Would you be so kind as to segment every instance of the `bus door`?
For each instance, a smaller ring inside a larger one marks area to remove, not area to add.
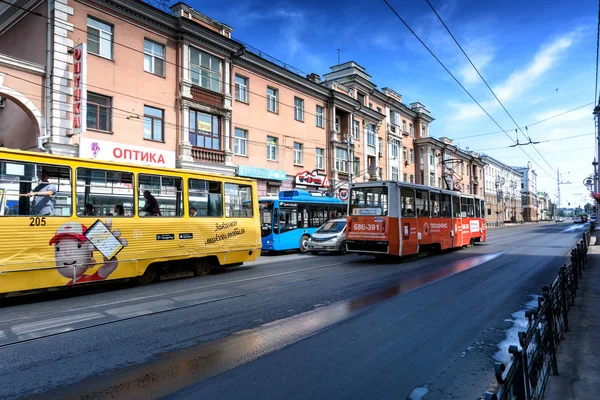
[[[415,204],[415,193],[414,189],[402,187],[401,190],[401,196],[402,216],[399,225],[399,235],[401,246],[401,250],[399,255],[408,255],[417,254],[418,246],[417,223]]]
[[[276,236],[275,240],[278,245],[277,250],[296,249],[300,247],[300,237],[298,227],[298,212],[295,203],[288,203],[280,201],[277,219],[274,223],[276,230]]]

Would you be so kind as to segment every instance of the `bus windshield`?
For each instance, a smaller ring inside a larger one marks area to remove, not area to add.
[[[347,222],[343,221],[329,221],[321,226],[315,233],[338,233],[342,231],[345,227]]]
[[[354,188],[351,190],[350,215],[362,215],[383,216],[388,215],[388,188],[379,186],[380,187],[362,187]]]
[[[260,213],[261,233],[262,237],[269,236],[272,232],[273,210],[273,201],[262,201],[259,203]]]

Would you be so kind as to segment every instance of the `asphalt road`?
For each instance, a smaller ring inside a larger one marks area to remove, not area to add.
[[[488,232],[488,242],[474,247],[401,263],[383,263],[367,257],[327,255],[314,256],[297,254],[261,257],[257,262],[208,276],[169,281],[142,287],[110,286],[69,295],[48,295],[8,301],[0,310],[0,398],[115,398],[240,399],[277,398],[403,398],[446,399],[475,399],[493,382],[493,356],[511,323],[506,320],[552,280],[585,227],[564,223],[528,225],[495,229]]]

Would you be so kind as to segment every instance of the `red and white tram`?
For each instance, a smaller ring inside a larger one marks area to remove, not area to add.
[[[403,256],[413,255],[430,250],[442,250],[461,247],[486,240],[486,229],[484,212],[485,206],[484,200],[476,196],[414,184],[392,181],[355,183],[350,187],[349,214],[347,221],[347,245],[350,252]]]

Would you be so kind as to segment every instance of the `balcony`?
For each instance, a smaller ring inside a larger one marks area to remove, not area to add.
[[[203,162],[223,164],[225,161],[225,155],[224,151],[214,150],[198,147],[192,147],[192,156],[195,162]]]
[[[390,123],[387,124],[388,130],[388,132],[394,134],[400,134],[400,128],[394,124]]]
[[[208,104],[219,107],[224,107],[224,95],[201,87],[196,85],[191,85],[191,89],[190,89],[193,100],[201,103]]]

